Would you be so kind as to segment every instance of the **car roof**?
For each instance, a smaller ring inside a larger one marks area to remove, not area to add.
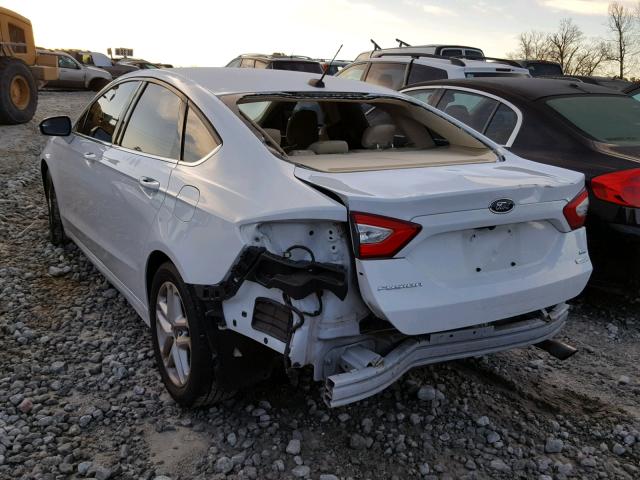
[[[318,63],[318,61],[310,57],[302,56],[291,55],[277,54],[279,53],[269,54],[251,53],[249,54],[243,54],[238,56],[238,58],[247,58],[262,59],[272,61],[296,61],[303,62]]]
[[[425,82],[406,86],[410,88],[421,86],[433,86],[437,85],[450,86],[456,86],[485,91],[501,96],[518,97],[529,101],[533,101],[544,97],[583,94],[595,94],[622,95],[614,90],[601,86],[573,81],[541,78],[487,77],[483,78],[452,80],[441,80]]]
[[[154,70],[142,70],[130,73],[121,78],[150,77],[167,81],[172,84],[180,84],[187,80],[207,90],[216,95],[250,93],[289,92],[311,92],[320,94],[334,92],[376,94],[399,97],[397,91],[358,81],[342,79],[328,75],[324,77],[325,88],[320,88],[309,85],[309,80],[319,78],[320,74],[279,70],[218,67],[181,68]]]
[[[407,64],[413,61],[414,64],[420,64],[432,66],[436,65],[444,67],[448,69],[474,69],[479,68],[491,70],[492,69],[509,69],[516,72],[529,73],[525,68],[512,65],[491,59],[491,61],[480,59],[475,59],[451,57],[423,56],[409,54],[405,55],[399,54],[385,55],[358,60],[353,63],[396,63]]]

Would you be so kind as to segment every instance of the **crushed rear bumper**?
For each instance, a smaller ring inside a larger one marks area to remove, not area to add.
[[[350,366],[350,371],[329,376],[325,384],[324,399],[328,406],[337,407],[356,402],[380,392],[395,382],[405,373],[412,368],[425,365],[458,359],[478,356],[535,344],[551,338],[562,329],[568,316],[569,305],[562,303],[545,313],[541,312],[540,317],[502,324],[456,330],[428,335],[412,337],[404,341],[383,357],[366,350],[360,345],[348,347],[342,354],[340,364]]]

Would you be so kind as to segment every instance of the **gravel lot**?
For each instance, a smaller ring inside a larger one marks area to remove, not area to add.
[[[329,411],[320,400],[320,386],[304,373],[296,387],[277,379],[215,409],[182,412],[165,393],[154,365],[149,332],[135,313],[75,247],[55,248],[47,242],[46,211],[37,157],[44,141],[37,133],[37,123],[48,115],[77,114],[92,95],[88,93],[48,92],[42,94],[37,115],[31,124],[0,128],[0,479],[43,478],[244,479],[383,479],[532,478],[542,480],[572,478],[640,479],[640,297],[631,291],[617,295],[589,292],[577,301],[563,338],[581,350],[572,358],[562,363],[533,348],[416,370],[381,395],[348,407]]]

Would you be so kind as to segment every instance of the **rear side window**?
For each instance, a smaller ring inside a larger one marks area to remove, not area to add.
[[[406,64],[396,63],[372,63],[366,78],[366,82],[384,87],[390,88],[396,90],[403,86],[406,67]]]
[[[219,141],[214,137],[213,133],[208,127],[200,115],[193,108],[189,108],[185,128],[183,153],[182,158],[184,162],[195,162],[200,160],[205,157],[210,153],[219,145]]]
[[[166,88],[150,82],[146,88],[136,105],[125,130],[121,145],[126,148],[153,155],[176,160],[180,159],[182,122],[180,121],[182,105],[182,100],[175,94]]]
[[[354,80],[361,80],[363,73],[367,66],[366,62],[345,68],[341,70],[338,76],[343,79]]]
[[[480,132],[484,131],[486,125],[496,109],[498,105],[497,101],[474,93],[450,90],[447,90],[438,103],[437,108],[452,116],[463,123]]]
[[[506,145],[511,135],[517,124],[518,119],[516,113],[510,108],[504,104],[500,104],[484,133],[488,137],[499,145]]]
[[[79,123],[77,129],[78,133],[109,143],[113,143],[113,136],[119,121],[134,92],[138,86],[140,82],[126,82],[115,86],[99,97],[91,106],[83,118]]]
[[[430,104],[431,99],[432,99],[438,90],[436,89],[419,89],[421,90],[416,90],[405,92],[404,93],[416,99],[425,103]]]
[[[417,64],[413,64],[408,79],[407,84],[410,85],[416,83],[433,80],[447,79],[448,77],[447,73],[445,70],[433,67],[422,65]]]

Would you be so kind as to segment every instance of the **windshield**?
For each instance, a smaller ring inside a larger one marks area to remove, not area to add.
[[[582,95],[558,98],[547,100],[546,104],[556,111],[570,123],[597,141],[623,146],[640,145],[640,103],[626,96],[606,95]]]

